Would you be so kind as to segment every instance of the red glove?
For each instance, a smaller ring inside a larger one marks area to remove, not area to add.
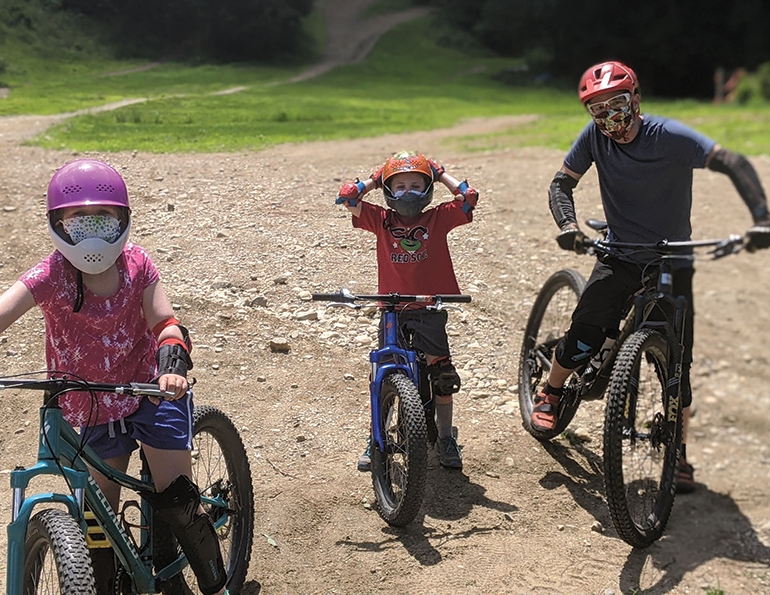
[[[340,188],[339,194],[335,202],[337,204],[341,204],[346,203],[350,206],[356,206],[357,200],[362,193],[365,186],[363,182],[358,181],[346,183]]]
[[[438,181],[442,174],[446,172],[444,166],[438,164],[432,159],[427,159],[429,164],[432,172],[434,181]]]
[[[381,166],[371,175],[371,179],[375,182],[375,187],[380,190],[383,186],[383,180],[382,180],[384,168],[385,167]]]

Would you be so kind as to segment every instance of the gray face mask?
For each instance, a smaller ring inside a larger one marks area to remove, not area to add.
[[[392,198],[387,199],[388,205],[399,214],[405,217],[415,217],[431,202],[431,194],[429,191],[419,192],[412,190],[407,191],[398,191],[393,194]]]

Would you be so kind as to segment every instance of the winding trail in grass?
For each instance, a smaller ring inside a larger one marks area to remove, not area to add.
[[[317,7],[324,20],[326,33],[324,50],[321,61],[288,80],[270,84],[289,84],[314,78],[338,66],[363,61],[382,36],[397,25],[428,14],[431,9],[424,7],[367,17],[361,15],[378,0],[320,0]],[[132,98],[71,112],[52,115],[10,116],[0,117],[0,144],[23,142],[42,133],[51,126],[73,117],[118,109],[130,105],[145,102],[150,98]],[[117,76],[154,68],[163,62],[153,62],[142,66],[122,71],[108,73],[109,76]],[[228,95],[246,90],[248,86],[237,86],[212,93],[212,95]]]

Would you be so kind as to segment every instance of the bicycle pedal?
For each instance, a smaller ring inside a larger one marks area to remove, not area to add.
[[[87,547],[90,549],[112,548],[106,535],[98,523],[93,512],[89,510],[84,511],[84,516],[87,525],[86,538]]]

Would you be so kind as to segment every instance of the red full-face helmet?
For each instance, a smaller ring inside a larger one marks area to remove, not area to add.
[[[580,101],[584,104],[596,96],[611,91],[636,93],[639,88],[637,76],[631,68],[617,61],[610,61],[595,65],[586,70],[580,80],[578,90]]]

